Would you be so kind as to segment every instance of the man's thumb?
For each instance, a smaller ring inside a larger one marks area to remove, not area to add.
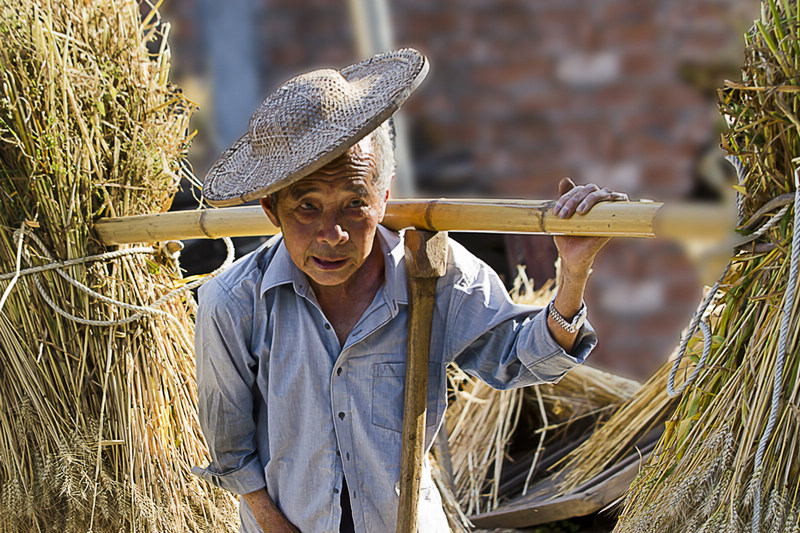
[[[559,195],[563,195],[572,189],[576,186],[574,182],[569,178],[565,176],[559,183]]]

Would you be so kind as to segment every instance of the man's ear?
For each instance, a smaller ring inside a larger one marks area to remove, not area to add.
[[[383,221],[385,214],[388,200],[389,196],[389,190],[387,189],[385,193],[385,196],[382,203],[381,211],[378,222],[380,223]]]
[[[277,211],[272,204],[272,196],[268,196],[260,199],[260,203],[263,209],[273,225],[280,228],[279,218],[277,214]]]

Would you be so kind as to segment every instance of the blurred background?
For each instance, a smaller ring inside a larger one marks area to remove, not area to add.
[[[342,67],[388,48],[411,46],[426,54],[431,64],[430,76],[405,106],[399,134],[407,149],[395,196],[555,199],[558,181],[567,175],[578,183],[592,182],[628,193],[633,199],[718,201],[730,193],[733,174],[718,146],[724,124],[716,108],[716,90],[727,79],[739,80],[744,34],[757,14],[759,2],[751,0],[339,0],[166,0],[160,9],[171,28],[169,37],[173,58],[172,78],[200,108],[193,122],[198,132],[189,155],[195,174],[201,180],[214,160],[247,130],[249,117],[264,97],[291,76],[319,67]],[[615,239],[598,257],[587,297],[590,318],[601,341],[589,364],[629,377],[645,379],[669,357],[701,297],[702,286],[691,263],[677,244],[651,240]],[[510,235],[452,234],[499,272],[509,287],[522,264],[537,287],[555,275],[556,252],[550,237]],[[188,242],[181,261],[189,273],[210,272],[225,256],[222,242]],[[196,208],[196,194],[187,187],[174,201],[173,209]],[[241,255],[257,247],[262,239],[238,239],[237,252]]]

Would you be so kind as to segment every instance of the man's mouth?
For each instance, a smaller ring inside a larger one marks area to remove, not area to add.
[[[325,259],[314,256],[310,257],[316,266],[322,270],[335,270],[343,266],[347,261],[347,259]]]

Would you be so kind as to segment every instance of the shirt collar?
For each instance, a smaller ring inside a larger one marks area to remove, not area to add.
[[[384,255],[385,265],[385,273],[384,290],[386,297],[392,301],[395,307],[399,304],[408,304],[408,299],[406,273],[406,267],[404,259],[404,250],[403,241],[399,233],[393,231],[386,228],[381,225],[378,225],[377,235],[379,244]]]
[[[306,277],[300,269],[296,267],[289,254],[285,246],[284,240],[281,236],[279,243],[276,244],[276,250],[263,275],[260,287],[260,293],[262,297],[269,290],[278,286],[292,283],[297,294],[305,296],[310,287]]]
[[[385,269],[384,290],[386,297],[396,305],[408,303],[404,249],[402,240],[399,234],[378,224],[376,234],[376,240],[384,256]],[[306,297],[310,290],[310,286],[305,275],[293,262],[285,246],[284,240],[281,238],[274,255],[264,272],[260,286],[261,297],[272,288],[289,283],[293,284],[296,294]]]

